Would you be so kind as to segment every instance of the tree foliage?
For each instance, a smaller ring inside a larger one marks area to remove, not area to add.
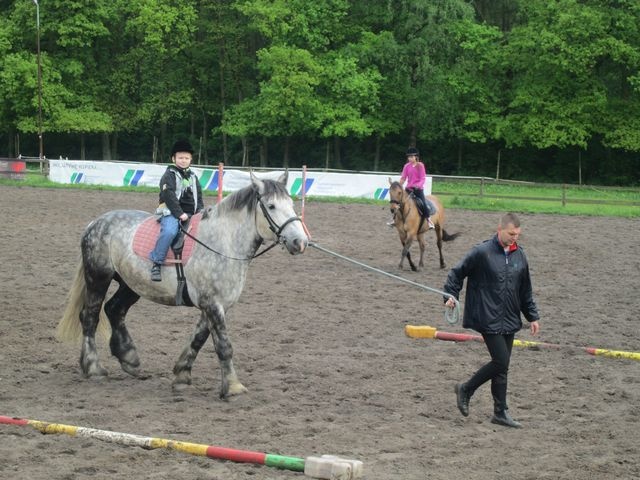
[[[328,144],[333,145],[335,164],[358,169],[399,168],[406,145],[418,145],[431,154],[433,169],[486,175],[498,151],[505,151],[506,175],[564,181],[575,168],[575,154],[578,150],[592,179],[640,184],[640,4],[635,0],[414,0],[357,2],[352,0],[97,0],[50,0],[40,3],[40,26],[37,30],[35,3],[15,0],[0,3],[0,141],[8,156],[34,149],[39,95],[42,101],[45,148],[68,156],[69,144],[86,140],[95,159],[100,145],[121,143],[116,157],[148,160],[152,139],[160,138],[160,150],[180,135],[197,143],[206,162],[224,161],[249,163],[260,154],[260,165],[288,164],[290,146],[294,162],[328,166]],[[42,89],[38,91],[36,34],[40,33]],[[622,174],[610,175],[613,162]]]

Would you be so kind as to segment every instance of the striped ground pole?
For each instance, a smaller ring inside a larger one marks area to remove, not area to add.
[[[305,472],[305,459],[280,455],[243,450],[156,438],[124,433],[62,424],[50,423],[41,421],[10,417],[0,415],[0,424],[5,424],[21,426],[30,426],[44,434],[64,434],[81,437],[89,437],[112,443],[116,443],[128,446],[136,446],[146,449],[155,449],[162,448],[179,451],[190,454],[242,463],[250,463],[294,471]]]
[[[529,348],[542,348],[557,349],[564,348],[581,350],[591,355],[613,358],[621,358],[635,360],[640,360],[640,352],[623,351],[604,349],[592,347],[581,347],[540,342],[519,340],[515,338],[514,346]],[[405,331],[406,335],[413,338],[427,338],[458,342],[473,341],[484,342],[482,336],[469,334],[444,332],[440,331],[433,327],[427,326],[423,326],[405,325]]]

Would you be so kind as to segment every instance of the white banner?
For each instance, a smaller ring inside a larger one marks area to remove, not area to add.
[[[137,163],[103,162],[70,160],[49,160],[49,178],[52,182],[71,184],[97,184],[115,186],[134,186],[159,187],[159,182],[168,165]],[[306,196],[328,196],[375,199],[382,200],[388,199],[389,174],[340,173],[308,171],[306,176],[305,191]],[[235,191],[249,184],[249,172],[226,168],[223,173],[222,187],[225,192]],[[217,169],[192,166],[199,178],[203,190],[217,191],[219,184],[219,173]],[[289,170],[287,189],[293,195],[298,196],[302,195],[302,170]],[[277,179],[285,170],[254,173],[258,178]],[[425,195],[431,194],[432,189],[432,177],[427,177],[425,184]],[[398,180],[399,174],[391,179]]]

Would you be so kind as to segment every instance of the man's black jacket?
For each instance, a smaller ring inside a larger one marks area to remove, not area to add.
[[[458,298],[465,278],[467,278],[467,287],[463,320],[463,327],[473,329],[481,333],[506,334],[514,333],[522,328],[521,312],[529,322],[540,319],[532,293],[532,287],[527,258],[522,248],[518,246],[515,250],[506,253],[496,235],[471,249],[463,259],[449,272],[444,291]]]

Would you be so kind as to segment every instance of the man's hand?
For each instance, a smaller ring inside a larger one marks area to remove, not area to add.
[[[539,322],[538,321],[534,321],[530,323],[530,331],[532,335],[536,335],[538,332],[540,328]]]

